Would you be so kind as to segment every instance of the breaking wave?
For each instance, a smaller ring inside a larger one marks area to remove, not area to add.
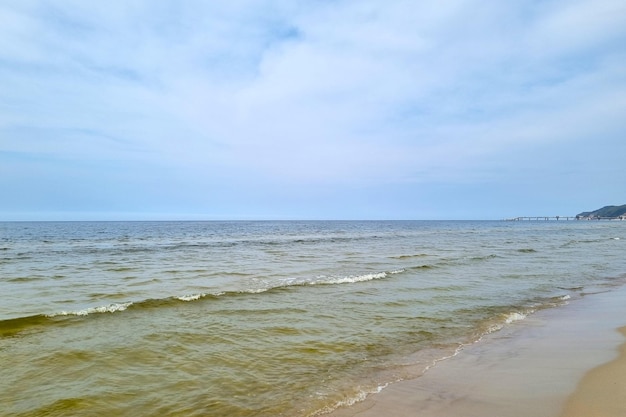
[[[211,293],[195,293],[152,299],[137,300],[83,308],[72,310],[64,310],[47,314],[44,314],[0,320],[0,337],[7,336],[12,336],[28,329],[39,328],[60,323],[64,318],[77,317],[84,317],[94,315],[119,313],[128,310],[152,309],[170,306],[183,302],[189,302],[227,297],[232,297],[270,292],[292,287],[351,284],[383,279],[390,275],[399,274],[406,271],[403,269],[393,270],[393,271],[344,276],[327,276],[321,275],[312,280],[300,279],[291,279],[279,281],[273,284],[236,290]]]

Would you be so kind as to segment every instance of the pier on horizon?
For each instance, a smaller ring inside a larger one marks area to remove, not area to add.
[[[626,216],[610,217],[596,217],[568,216],[522,216],[518,217],[505,219],[507,221],[529,221],[533,220],[538,221],[540,220],[545,221],[574,220],[626,220]]]

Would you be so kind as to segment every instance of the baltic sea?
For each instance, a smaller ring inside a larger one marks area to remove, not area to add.
[[[626,283],[626,221],[327,221],[239,222],[0,222],[0,409],[5,416],[107,415],[122,416],[315,416],[358,401],[400,380],[414,378],[467,345],[541,309],[556,308],[592,292],[613,289]]]

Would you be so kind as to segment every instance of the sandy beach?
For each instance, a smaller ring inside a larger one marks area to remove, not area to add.
[[[593,369],[586,374],[580,382],[574,394],[570,396],[561,417],[609,417],[626,415],[626,342],[620,346],[619,358]],[[620,328],[620,332],[626,337],[626,326]]]
[[[383,415],[401,417],[584,417],[620,417],[626,414],[626,287],[585,295],[563,307],[540,311],[527,318],[462,349],[456,356],[438,363],[417,379],[399,382],[353,406],[339,409],[332,413],[332,417],[373,417]]]

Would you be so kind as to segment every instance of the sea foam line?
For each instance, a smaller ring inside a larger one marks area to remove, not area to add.
[[[214,293],[195,293],[172,297],[159,300],[145,300],[137,302],[114,303],[103,306],[91,307],[80,310],[72,311],[68,311],[64,310],[59,312],[45,315],[46,317],[69,316],[86,316],[91,314],[120,312],[125,310],[135,303],[138,306],[147,304],[156,301],[176,300],[186,302],[196,301],[208,297],[218,297],[234,293],[258,294],[280,288],[285,288],[293,286],[302,286],[325,285],[357,283],[386,278],[389,274],[398,274],[406,271],[403,269],[399,269],[388,272],[381,272],[358,275],[342,276],[319,276],[313,280],[299,279],[301,280],[287,280],[275,285],[270,285],[260,288],[250,288],[237,291],[230,291]]]
[[[331,284],[341,284],[363,282],[380,279],[387,277],[387,272],[380,272],[378,273],[373,273],[360,275],[342,276],[334,277],[336,276],[323,276],[325,275],[318,276],[316,280],[303,283],[310,285]]]
[[[242,291],[248,293],[262,292],[277,288],[283,288],[301,286],[332,285],[341,284],[347,284],[363,282],[386,278],[388,275],[399,274],[405,272],[405,269],[399,269],[387,272],[380,272],[357,275],[319,275],[314,279],[298,278],[284,279],[280,281],[280,284],[260,289],[253,289]]]
[[[397,380],[385,382],[369,389],[360,389],[356,394],[352,395],[316,411],[308,415],[311,417],[315,417],[327,414],[344,407],[349,407],[366,400],[371,395],[378,394],[388,387],[392,384],[402,381],[402,379],[397,379]],[[454,349],[453,353],[437,358],[433,359],[430,364],[426,365],[422,371],[422,375],[440,362],[447,360],[456,356],[460,353],[464,346],[462,343]]]
[[[518,321],[521,321],[527,318],[529,314],[535,313],[532,309],[526,312],[518,312],[516,311],[505,314],[501,322],[491,325],[484,334],[490,334],[498,331],[504,328],[507,324],[511,324]],[[482,339],[482,337],[478,340]]]
[[[128,302],[124,303],[113,303],[105,306],[91,307],[84,309],[76,311],[63,311],[56,313],[46,315],[47,317],[66,316],[85,316],[90,314],[99,313],[112,313],[125,310],[134,303],[132,302]]]
[[[185,302],[194,301],[200,299],[206,296],[208,294],[202,293],[198,293],[200,294],[192,294],[180,296],[175,298],[181,301],[187,301]]]
[[[487,335],[501,330],[507,325],[519,321],[524,320],[537,311],[534,309],[529,309],[524,312],[514,311],[502,315],[499,323],[491,326],[481,335],[475,340],[464,343],[459,343],[452,353],[434,359],[427,365],[423,368],[422,376],[441,362],[446,361],[457,356],[466,348],[481,341]],[[369,395],[379,393],[393,383],[400,381],[392,381],[378,386],[372,390],[361,390],[356,395],[348,397],[344,399],[315,412],[310,415],[312,417],[327,414],[339,408],[352,406],[357,403],[364,401]],[[567,294],[556,298],[566,303],[571,297]],[[398,271],[403,273],[403,270]],[[389,273],[396,273],[395,271]]]
[[[384,383],[386,384],[379,385],[372,389],[366,390],[362,390],[358,391],[355,395],[346,397],[342,400],[338,401],[331,405],[327,405],[321,409],[315,411],[308,415],[310,417],[314,417],[327,414],[333,412],[333,411],[343,407],[349,407],[354,405],[365,400],[370,395],[379,393],[390,385],[390,383]]]

